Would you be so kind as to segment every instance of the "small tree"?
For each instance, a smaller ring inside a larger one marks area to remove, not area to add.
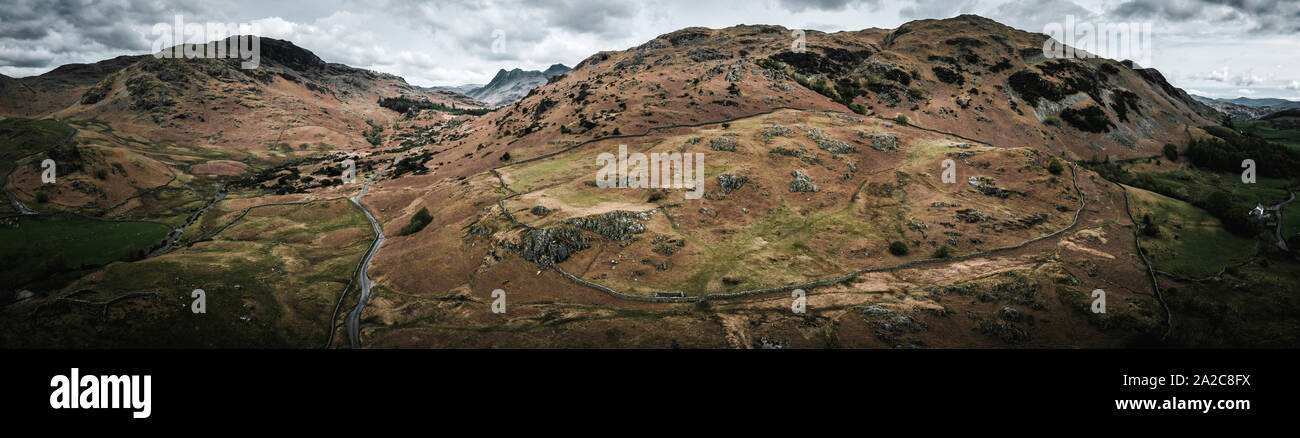
[[[904,242],[900,241],[893,241],[889,246],[890,253],[896,256],[906,256],[909,252],[909,248]]]
[[[1172,162],[1176,162],[1179,157],[1179,152],[1177,146],[1171,143],[1166,143],[1163,148],[1163,153],[1166,158]]]
[[[1142,220],[1142,233],[1150,237],[1155,237],[1160,234],[1159,229],[1154,223],[1150,215],[1151,214],[1144,214]]]
[[[1061,175],[1064,169],[1063,165],[1057,158],[1053,158],[1049,164],[1048,169],[1049,172],[1054,175]]]
[[[942,245],[933,253],[933,258],[944,259],[951,257],[952,253],[952,248],[946,245]]]
[[[907,116],[905,115],[900,114],[896,116],[895,120],[898,124],[903,125],[909,125],[909,120]]]
[[[432,217],[426,206],[422,207],[412,218],[409,224],[402,230],[401,235],[409,235],[418,232],[428,225],[432,221]]]

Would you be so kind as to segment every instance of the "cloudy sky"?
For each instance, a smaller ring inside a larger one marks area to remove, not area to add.
[[[543,69],[556,62],[572,66],[597,50],[624,50],[664,33],[689,26],[723,27],[739,24],[771,24],[826,31],[891,28],[915,19],[949,17],[965,13],[979,14],[1027,31],[1044,32],[1049,23],[1064,24],[1071,15],[1077,23],[1151,23],[1153,32],[1151,62],[1177,86],[1210,97],[1282,97],[1300,101],[1300,0],[916,0],[905,2],[874,0],[640,0],[430,0],[238,0],[217,2],[198,0],[0,0],[0,74],[18,77],[40,74],[65,63],[92,62],[119,55],[149,53],[156,38],[151,31],[156,23],[172,23],[180,13],[187,23],[247,23],[258,26],[262,36],[288,39],[329,61],[396,74],[419,86],[485,83],[501,68]]]

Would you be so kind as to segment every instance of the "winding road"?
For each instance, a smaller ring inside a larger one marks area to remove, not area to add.
[[[392,162],[375,172],[367,181],[358,195],[348,198],[357,208],[361,210],[372,225],[376,234],[376,239],[362,261],[357,272],[358,282],[361,292],[357,305],[348,314],[345,320],[351,347],[357,349],[361,347],[359,330],[360,326],[360,316],[366,305],[370,294],[372,283],[367,274],[368,266],[379,249],[386,239],[380,224],[366,207],[360,203],[361,198],[366,194],[371,183],[380,175],[402,159],[404,152],[395,157]]]
[[[1283,212],[1284,207],[1295,199],[1295,193],[1291,191],[1289,199],[1273,206],[1267,207],[1266,211],[1272,211],[1276,217],[1276,226],[1275,233],[1277,241],[1275,245],[1284,250],[1289,250],[1283,232],[1284,219]]]
[[[8,188],[13,172],[17,170],[17,165],[15,169],[10,171],[6,176],[3,186],[0,186],[0,190],[2,190],[15,210],[21,215],[33,215],[38,213],[27,208]]]
[[[25,158],[21,158],[14,161],[14,167],[6,174],[2,185],[0,185],[0,189],[8,199],[15,210],[21,215],[34,215],[39,213],[28,208],[8,189],[13,173],[17,172],[21,166],[22,162]],[[79,129],[73,128],[72,132],[69,136],[67,140],[63,141],[63,144],[69,144],[75,140],[79,133]],[[39,155],[39,152],[31,156]]]
[[[225,197],[227,193],[225,185],[223,185],[211,201],[205,206],[191,214],[185,223],[179,227],[172,230],[167,237],[163,245],[149,253],[145,258],[152,258],[163,254],[167,252],[179,237],[183,234],[184,230],[190,226],[205,212],[214,206]]]

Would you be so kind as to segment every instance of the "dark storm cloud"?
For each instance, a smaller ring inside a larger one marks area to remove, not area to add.
[[[194,0],[168,3],[142,0],[15,0],[0,8],[0,66],[25,68],[52,67],[69,62],[83,62],[107,58],[125,53],[141,53],[149,50],[151,41],[146,36],[147,28],[156,22],[170,22],[175,14],[186,14],[188,18],[207,20],[216,19],[210,14],[204,14],[200,3]]]
[[[619,1],[608,1],[591,3],[573,0],[558,1],[552,0],[524,1],[526,7],[543,9],[547,24],[563,29],[579,33],[589,33],[601,35],[608,35],[617,33],[620,29],[623,22],[635,17],[640,7],[637,2],[625,0]]]
[[[778,4],[783,8],[792,12],[801,12],[809,10],[834,11],[838,11],[843,10],[850,5],[866,5],[876,9],[881,4],[881,0],[778,0]]]
[[[22,68],[43,67],[47,66],[53,61],[54,57],[49,54],[45,54],[29,52],[18,52],[10,53],[6,50],[0,49],[0,63]]]
[[[1293,0],[1133,0],[1113,8],[1108,14],[1123,18],[1153,19],[1174,22],[1202,21],[1213,22],[1247,22],[1252,33],[1273,34],[1291,34],[1300,33],[1300,2]]]
[[[1110,13],[1122,18],[1161,18],[1173,21],[1186,21],[1204,16],[1206,2],[1198,0],[1132,0],[1113,9]]]

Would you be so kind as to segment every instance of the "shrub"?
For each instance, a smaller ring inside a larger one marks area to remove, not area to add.
[[[1147,236],[1152,237],[1157,237],[1160,233],[1159,228],[1155,225],[1150,215],[1151,214],[1144,214],[1141,221],[1142,223],[1142,233]]]
[[[43,204],[49,201],[49,197],[48,193],[40,192],[36,194],[36,198],[35,199],[37,203],[39,203]]]
[[[896,256],[903,256],[909,254],[909,248],[904,242],[900,241],[893,241],[889,246],[890,253]]]
[[[1167,143],[1164,145],[1163,152],[1164,156],[1172,162],[1176,162],[1179,156],[1179,152],[1177,146],[1171,143]]]
[[[1055,102],[1060,100],[1065,97],[1065,92],[1062,88],[1030,71],[1021,71],[1011,75],[1008,79],[1009,85],[1018,95],[1032,106],[1036,106],[1040,98],[1049,100]]]
[[[901,125],[909,125],[909,120],[907,116],[900,114],[894,118],[896,122]]]
[[[432,220],[432,216],[426,207],[422,207],[412,218],[409,224],[402,230],[401,235],[408,235],[413,234],[421,230],[429,224]]]
[[[373,145],[378,146],[382,144],[383,138],[382,134],[383,128],[381,125],[372,125],[371,128],[365,131],[364,136],[367,141]]]
[[[938,79],[943,82],[960,86],[964,84],[964,79],[961,74],[953,70],[943,67],[933,67],[932,70]]]
[[[1113,124],[1106,115],[1104,111],[1097,105],[1092,105],[1080,110],[1076,110],[1072,108],[1066,108],[1060,114],[1061,119],[1068,123],[1072,126],[1082,131],[1098,133],[1106,132]]]
[[[952,248],[946,245],[944,245],[937,248],[933,254],[933,258],[937,258],[942,259],[948,258],[952,256]]]
[[[838,97],[825,78],[818,78],[809,88],[829,98],[834,99]]]
[[[1061,162],[1057,159],[1053,158],[1048,167],[1049,172],[1054,175],[1062,175],[1064,168]]]

